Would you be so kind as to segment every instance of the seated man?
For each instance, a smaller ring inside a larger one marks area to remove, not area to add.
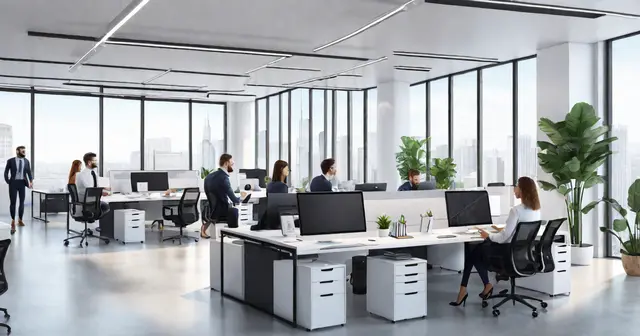
[[[322,175],[317,176],[313,178],[310,184],[310,192],[330,192],[333,190],[331,181],[335,176],[337,171],[335,167],[335,159],[331,158],[327,158],[321,162],[321,167]]]
[[[419,171],[414,169],[410,169],[408,172],[408,181],[401,185],[398,189],[398,191],[405,191],[418,190],[421,179],[420,173]]]
[[[231,155],[227,154],[222,154],[219,160],[219,169],[206,177],[204,181],[204,189],[207,195],[213,195],[216,199],[215,209],[212,217],[218,221],[225,220],[230,228],[234,228],[238,227],[238,209],[231,207],[229,203],[229,199],[234,204],[240,203],[241,199],[235,196],[230,184],[229,173],[233,172],[233,168],[234,162]],[[203,224],[201,231],[201,237],[208,238],[205,234],[208,224]],[[246,195],[246,191],[240,192],[243,199]]]
[[[98,187],[98,180],[96,171],[98,166],[97,157],[95,153],[88,152],[83,156],[83,160],[85,167],[81,172],[77,174],[76,179],[76,185],[79,201],[80,202],[84,202],[85,198],[85,194],[86,188],[94,187],[94,188]],[[100,205],[101,214],[97,217],[100,217],[110,211],[110,208],[108,204],[102,201],[101,200]],[[107,196],[108,192],[103,190],[103,196]]]

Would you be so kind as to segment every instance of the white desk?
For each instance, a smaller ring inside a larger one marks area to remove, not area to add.
[[[318,254],[372,250],[391,249],[448,244],[479,242],[483,241],[479,235],[462,233],[469,228],[456,228],[436,229],[431,233],[408,233],[415,238],[409,239],[397,239],[389,237],[379,238],[376,231],[369,231],[365,233],[342,235],[333,235],[329,236],[337,244],[318,243],[319,236],[313,237],[283,237],[280,230],[252,231],[246,226],[233,229],[221,228],[221,242],[217,257],[220,257],[220,291],[223,296],[227,296],[224,290],[224,252],[222,248],[225,236],[240,239],[261,245],[290,254],[294,261],[292,265],[297,265],[298,256]],[[297,327],[296,307],[297,303],[297,269],[293,266],[293,312],[292,325]],[[565,243],[570,241],[568,231],[558,231],[557,235],[564,236]],[[360,244],[355,246],[341,248],[325,249],[330,245],[348,245]],[[456,235],[452,238],[437,238],[443,235]],[[538,236],[542,235],[545,227],[541,227]],[[217,251],[211,251],[212,256]]]

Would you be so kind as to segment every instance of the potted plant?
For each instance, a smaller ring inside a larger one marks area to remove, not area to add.
[[[265,178],[264,176],[264,180],[265,184],[269,184],[271,181],[271,177],[266,176]]]
[[[306,189],[309,182],[309,178],[303,178],[301,182],[301,186],[302,187],[296,188],[296,192],[301,193],[307,192],[306,191]]]
[[[443,189],[447,190],[451,188],[457,171],[455,169],[457,165],[454,163],[453,158],[446,158],[442,159],[436,158],[433,165],[430,170],[432,175],[436,181],[436,189]]]
[[[212,169],[208,169],[204,167],[201,167],[200,174],[201,178],[203,179],[207,177],[207,176],[215,170]]]
[[[378,236],[381,237],[387,237],[389,234],[389,229],[391,224],[391,220],[389,216],[385,215],[381,215],[377,217],[376,223],[378,227]]]
[[[623,207],[614,199],[604,198],[602,200],[592,202],[583,209],[583,213],[586,213],[593,208],[600,202],[607,202],[621,217],[613,221],[612,229],[605,227],[600,227],[600,231],[608,233],[617,238],[620,243],[621,260],[626,274],[632,276],[640,276],[640,183],[640,179],[636,179],[634,183],[629,187],[628,194],[628,207],[635,215],[635,219],[633,229],[627,218],[628,211]],[[628,238],[623,238],[621,235],[625,230],[628,234]]]
[[[598,169],[612,153],[609,145],[618,138],[612,137],[601,139],[610,129],[606,126],[598,126],[600,120],[592,106],[586,103],[577,103],[566,116],[564,121],[554,122],[546,118],[541,118],[538,124],[541,131],[545,133],[550,141],[538,141],[539,152],[538,157],[540,166],[544,172],[551,175],[553,182],[539,180],[540,187],[547,191],[557,191],[564,197],[570,230],[572,247],[572,265],[589,265],[593,257],[593,245],[584,243],[582,233],[582,215],[588,213],[592,208],[583,208],[583,199],[585,190],[604,182],[604,178],[597,173]]]
[[[408,178],[408,173],[410,169],[414,169],[418,171],[422,174],[427,174],[427,156],[428,152],[427,145],[429,138],[423,139],[419,139],[415,137],[403,136],[401,138],[402,145],[400,147],[400,151],[396,153],[397,170],[401,180],[406,181]]]

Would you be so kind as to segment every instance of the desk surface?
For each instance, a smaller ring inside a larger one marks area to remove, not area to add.
[[[175,193],[170,196],[163,196],[162,193],[151,193],[151,196],[134,195],[114,194],[107,196],[102,197],[102,201],[109,203],[134,202],[161,201],[178,201],[182,198],[182,193]],[[254,192],[251,199],[250,199],[249,203],[255,203],[261,198],[266,196],[266,193],[258,192]],[[200,200],[207,200],[206,195],[204,192],[200,192]],[[240,196],[238,193],[237,195],[239,198]]]
[[[328,235],[320,237],[309,236],[305,237],[283,237],[280,230],[251,231],[249,227],[223,228],[219,231],[244,238],[265,242],[288,249],[295,249],[298,255],[302,255],[345,252],[380,249],[403,248],[422,246],[471,242],[481,242],[482,240],[479,235],[466,233],[468,228],[455,228],[437,229],[430,233],[408,233],[414,238],[406,239],[398,239],[390,237],[377,237],[378,231],[369,231],[365,233]],[[360,244],[360,246],[340,248],[322,249],[324,247],[342,244],[347,245]],[[319,239],[323,240],[330,239],[336,243],[318,243]],[[567,231],[558,231],[557,235],[569,236]],[[443,235],[455,235],[455,238],[437,238]],[[541,227],[538,235],[542,235],[545,227]]]
[[[32,189],[32,192],[37,193],[39,193],[47,195],[65,195],[69,193],[66,191],[54,191],[38,189]]]

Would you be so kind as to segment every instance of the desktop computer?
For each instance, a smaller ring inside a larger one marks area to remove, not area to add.
[[[154,171],[147,171],[143,172],[131,172],[131,187],[133,192],[138,192],[138,183],[147,183],[147,192],[163,192],[169,189],[169,183],[168,174],[166,171],[162,172]]]
[[[492,219],[488,192],[485,190],[475,190],[471,191],[445,191],[445,197],[449,227],[457,227],[492,224]]]
[[[369,192],[386,191],[387,187],[387,183],[364,183],[362,184],[356,184],[355,186],[355,190],[358,191]]]
[[[320,235],[366,232],[366,225],[364,205],[362,192],[334,192],[297,193],[297,199],[301,236]]]
[[[298,215],[298,207],[296,194],[282,193],[271,193],[266,198],[266,210],[262,219],[263,223],[261,229],[268,230],[274,230],[281,229],[281,215]]]

